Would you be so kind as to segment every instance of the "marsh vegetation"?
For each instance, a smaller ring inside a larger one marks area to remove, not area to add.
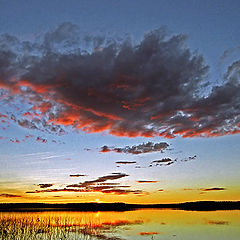
[[[240,210],[218,211],[192,211],[161,209],[143,209],[145,210],[125,211],[118,212],[114,211],[82,212],[80,211],[59,211],[25,212],[0,212],[0,240],[97,240],[163,240],[175,240],[179,239],[190,240],[200,240],[198,239],[211,240],[225,239],[232,240],[238,240],[240,235]]]
[[[73,218],[65,216],[66,217],[51,216],[25,215],[25,217],[14,214],[10,214],[7,216],[0,216],[0,239],[3,240],[61,240],[65,239],[76,240],[90,240],[95,239],[116,240],[120,240],[121,238],[112,235],[116,231],[113,229],[120,225],[124,225],[124,222],[120,222],[113,224],[109,222],[101,223],[93,219]]]

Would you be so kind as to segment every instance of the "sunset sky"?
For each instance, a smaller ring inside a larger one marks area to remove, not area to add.
[[[206,200],[240,200],[240,36],[240,2],[236,0],[203,0],[199,1],[155,0],[90,0],[35,1],[29,0],[0,0],[0,202],[103,202],[158,203]]]

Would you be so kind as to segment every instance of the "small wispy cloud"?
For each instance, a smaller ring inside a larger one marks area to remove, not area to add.
[[[136,161],[118,161],[114,163],[119,164],[124,164],[122,165],[131,164],[136,164]]]
[[[6,193],[2,193],[1,195],[0,193],[0,197],[11,198],[20,198],[23,196],[19,195],[11,194]]]
[[[156,183],[160,181],[150,180],[138,180],[135,182],[140,183]]]
[[[84,177],[88,175],[83,174],[72,174],[68,176],[73,177]]]
[[[41,188],[48,188],[53,186],[55,184],[39,184],[37,185]]]
[[[214,188],[210,188],[200,189],[200,190],[205,192],[214,191],[223,191],[228,189],[221,187],[212,187]]]

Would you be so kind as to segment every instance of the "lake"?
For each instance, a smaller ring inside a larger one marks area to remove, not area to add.
[[[92,239],[119,240],[125,239],[130,240],[167,240],[171,239],[180,240],[236,240],[240,239],[240,210],[224,211],[195,211],[151,209],[140,210],[121,212],[90,212],[56,211],[34,212],[0,212],[0,238],[5,240],[10,239],[22,240],[27,239],[68,239],[72,240],[77,239],[83,240]]]

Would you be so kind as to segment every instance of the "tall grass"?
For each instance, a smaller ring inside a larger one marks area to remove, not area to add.
[[[0,215],[0,240],[62,240],[66,239],[73,240],[90,240],[94,239],[115,240],[119,240],[122,239],[114,236],[107,236],[107,234],[114,232],[114,226],[107,224],[99,223],[90,219],[87,220],[64,217],[50,216],[26,215],[22,216],[11,214],[6,215]]]

